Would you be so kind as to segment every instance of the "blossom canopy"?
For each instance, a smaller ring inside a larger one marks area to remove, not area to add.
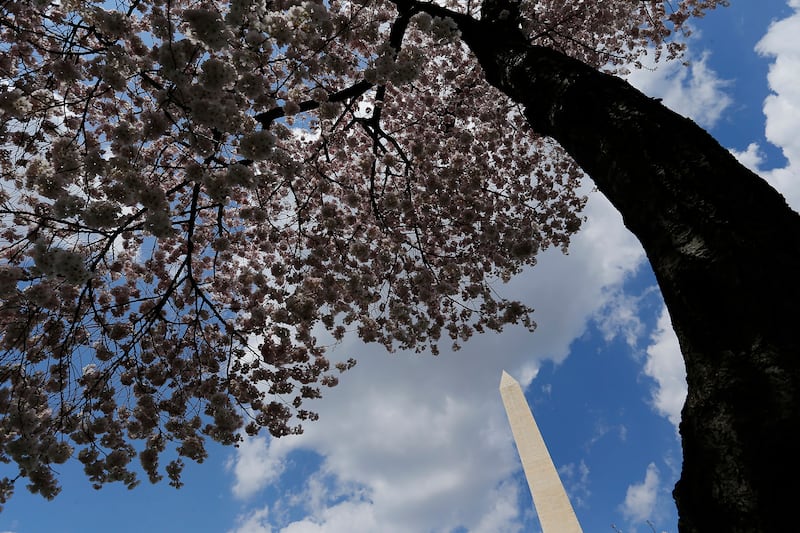
[[[77,455],[95,486],[114,481],[136,485],[135,457],[153,483],[165,474],[178,487],[184,458],[203,461],[205,437],[230,445],[265,427],[274,437],[299,432],[301,421],[317,417],[303,404],[337,381],[318,336],[324,328],[337,341],[349,331],[391,349],[437,350],[443,336],[457,345],[475,333],[519,322],[533,330],[530,307],[498,296],[493,283],[507,280],[548,247],[566,248],[581,222],[580,168],[557,143],[533,132],[519,107],[489,85],[468,47],[459,38],[458,15],[479,18],[497,6],[450,0],[438,4],[403,0],[75,1],[4,2],[0,14],[0,460],[17,464],[18,476],[0,482],[0,502],[10,497],[17,479],[26,477],[29,489],[51,499],[60,491],[53,466]],[[657,0],[526,0],[506,4],[534,44],[555,48],[597,68],[619,72],[636,63],[648,47],[673,57],[681,52],[680,42],[665,40],[718,1],[686,0],[670,5]],[[163,469],[158,461],[166,451],[173,458]],[[351,360],[334,365],[342,372],[356,363]]]

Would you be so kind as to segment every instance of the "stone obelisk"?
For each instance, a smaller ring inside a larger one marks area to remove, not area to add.
[[[519,383],[503,370],[500,385],[500,391],[531,493],[543,533],[583,533],[533,416]]]

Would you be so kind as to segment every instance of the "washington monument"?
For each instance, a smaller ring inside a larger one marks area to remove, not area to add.
[[[533,416],[519,383],[503,370],[500,385],[500,392],[531,493],[543,533],[583,533]]]

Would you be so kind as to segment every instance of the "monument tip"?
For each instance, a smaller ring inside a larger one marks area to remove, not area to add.
[[[503,369],[501,377],[500,386],[501,389],[510,386],[517,385],[518,383],[513,377],[504,370]]]

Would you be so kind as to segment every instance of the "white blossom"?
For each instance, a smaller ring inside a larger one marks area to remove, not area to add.
[[[220,89],[233,82],[235,73],[233,68],[228,64],[215,58],[212,58],[205,61],[202,65],[202,73],[200,79],[207,89],[216,90]]]
[[[274,134],[269,131],[263,130],[245,135],[241,140],[239,146],[240,152],[246,157],[255,160],[262,160],[268,158],[272,152],[276,140]]]
[[[89,277],[89,273],[85,265],[85,260],[84,256],[77,252],[56,247],[48,247],[44,242],[40,241],[36,244],[32,256],[35,262],[36,267],[43,273],[47,275],[59,278],[63,278],[66,282],[73,284],[79,284],[85,282]]]
[[[188,35],[192,38],[206,45],[213,50],[218,50],[224,47],[227,41],[228,35],[228,31],[220,15],[215,11],[208,9],[185,9],[183,12],[183,18],[189,23],[190,29]]]

